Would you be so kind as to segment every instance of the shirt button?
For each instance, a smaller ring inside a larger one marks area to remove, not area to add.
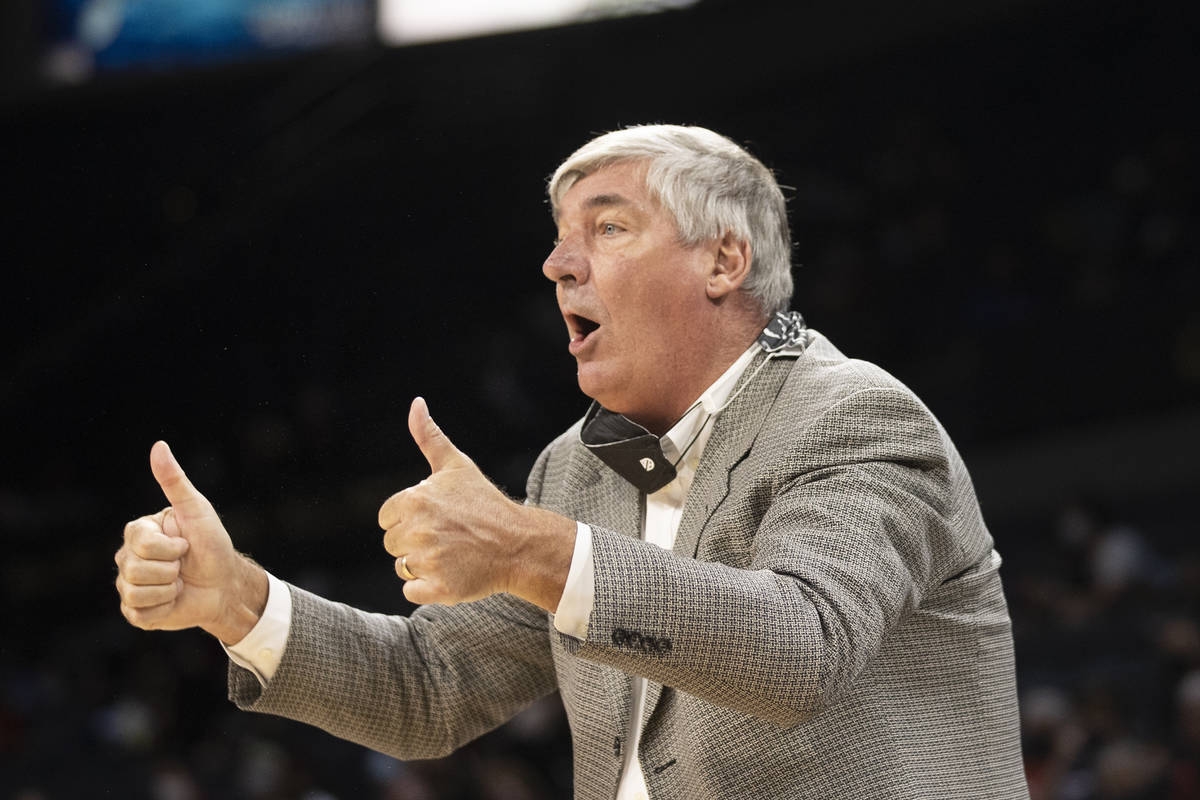
[[[269,659],[273,657],[273,650],[269,648],[262,648],[258,654],[260,659]]]

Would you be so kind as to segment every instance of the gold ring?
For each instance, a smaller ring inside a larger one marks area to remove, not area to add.
[[[407,581],[414,580],[418,577],[409,570],[407,563],[407,555],[403,555],[400,560],[400,566],[399,571],[402,578]]]

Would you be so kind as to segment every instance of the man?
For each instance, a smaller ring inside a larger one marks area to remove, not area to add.
[[[151,467],[171,506],[127,525],[117,584],[126,618],[143,628],[203,627],[231,652],[230,697],[244,708],[292,717],[401,758],[440,756],[500,724],[538,697],[559,688],[572,727],[577,797],[1026,798],[1019,749],[1010,628],[994,552],[965,469],[945,432],[912,392],[874,365],[848,359],[787,308],[791,289],[785,201],[768,169],[724,137],[700,128],[649,126],[608,133],[583,146],[558,169],[548,187],[559,238],[543,269],[555,285],[582,391],[595,401],[587,416],[543,450],[530,477],[524,506],[508,499],[439,431],[420,397],[412,405],[408,425],[432,475],[384,502],[378,518],[408,599],[423,606],[409,618],[362,613],[288,586],[237,554],[208,501],[193,488],[163,442],[151,449]]]

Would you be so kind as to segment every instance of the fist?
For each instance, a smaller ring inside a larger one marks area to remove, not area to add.
[[[390,497],[379,510],[379,525],[385,530],[384,547],[396,560],[396,571],[406,582],[403,591],[410,602],[450,604],[474,600],[509,589],[510,561],[515,545],[515,518],[521,507],[493,485],[467,456],[457,449],[435,424],[422,397],[415,399],[409,412],[409,431],[431,468],[431,477]]]
[[[139,518],[128,523],[124,530],[124,543],[114,557],[118,567],[116,586],[121,599],[120,610],[127,620],[136,627],[147,629],[161,628],[176,629],[198,624],[182,621],[176,612],[176,601],[182,592],[182,561],[189,548],[189,541],[180,535],[178,521],[172,517],[173,508],[167,507],[156,514]]]
[[[404,594],[412,603],[460,603],[478,599],[500,592],[508,592],[554,612],[557,606],[569,571],[577,523],[551,512],[517,503],[492,484],[469,458],[456,448],[435,424],[422,397],[414,399],[408,420],[410,433],[429,464],[431,477],[390,497],[379,510],[379,525],[385,530],[384,547],[396,560],[396,572],[405,580]]]
[[[114,558],[119,570],[116,582],[122,615],[138,628],[171,630],[200,626],[229,643],[236,643],[253,625],[231,613],[247,580],[247,560],[235,551],[230,538],[210,502],[193,486],[164,441],[155,443],[150,454],[151,470],[170,505],[157,513],[131,521],[124,528],[124,542]],[[262,577],[262,602],[265,606],[265,572]]]

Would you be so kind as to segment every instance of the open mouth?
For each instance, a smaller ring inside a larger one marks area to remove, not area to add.
[[[599,323],[577,314],[572,313],[567,315],[568,322],[572,341],[580,341],[586,338],[600,327]]]
[[[568,313],[564,315],[569,330],[570,340],[568,347],[569,352],[576,357],[581,357],[586,348],[590,348],[593,335],[602,325],[591,319],[575,313]]]

